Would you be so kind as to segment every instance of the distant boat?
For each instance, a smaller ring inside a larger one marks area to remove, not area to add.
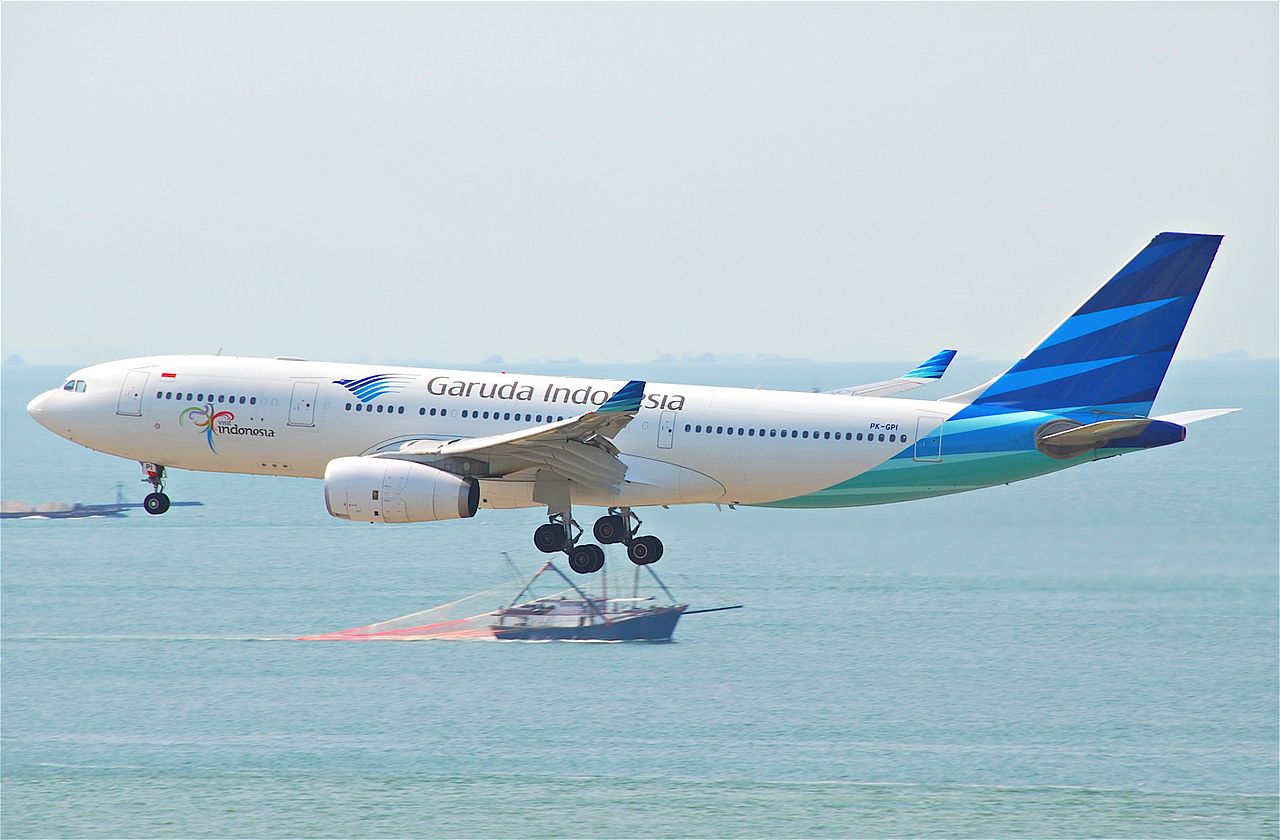
[[[125,502],[121,484],[116,485],[116,499],[114,503],[90,504],[59,502],[47,502],[36,505],[12,500],[0,502],[0,519],[74,519],[94,517],[123,517],[129,508],[142,508],[142,503]],[[199,506],[203,503],[195,500],[184,502],[172,502],[173,506]]]

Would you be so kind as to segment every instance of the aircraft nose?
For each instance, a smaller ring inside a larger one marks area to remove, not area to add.
[[[29,415],[41,425],[52,431],[54,431],[48,405],[51,392],[47,391],[38,395],[28,403],[27,408]]]

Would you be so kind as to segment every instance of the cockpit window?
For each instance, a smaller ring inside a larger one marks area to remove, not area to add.
[[[81,393],[85,392],[86,388],[86,382],[83,380],[77,380],[75,384],[74,392]]]
[[[75,380],[67,380],[62,389],[69,391],[73,391],[75,386]]]

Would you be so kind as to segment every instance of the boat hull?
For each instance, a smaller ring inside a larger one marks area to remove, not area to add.
[[[531,641],[563,640],[570,641],[641,641],[660,642],[671,641],[676,626],[685,609],[685,604],[672,607],[649,610],[632,617],[620,617],[609,621],[578,626],[536,625],[519,626],[503,625],[492,625],[491,630],[498,640]]]

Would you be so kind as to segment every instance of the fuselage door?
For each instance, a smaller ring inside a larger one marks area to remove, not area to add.
[[[314,427],[315,402],[318,388],[318,383],[310,383],[301,382],[295,383],[292,394],[288,424],[292,426]]]
[[[944,414],[921,414],[917,421],[916,440],[913,460],[925,462],[940,462],[942,458],[942,426],[946,418]]]
[[[140,416],[143,396],[149,375],[147,371],[135,371],[128,371],[122,387],[118,403],[117,414],[131,416]]]
[[[658,448],[667,449],[673,449],[673,444],[674,433],[676,422],[676,412],[672,411],[661,411],[658,433]]]

